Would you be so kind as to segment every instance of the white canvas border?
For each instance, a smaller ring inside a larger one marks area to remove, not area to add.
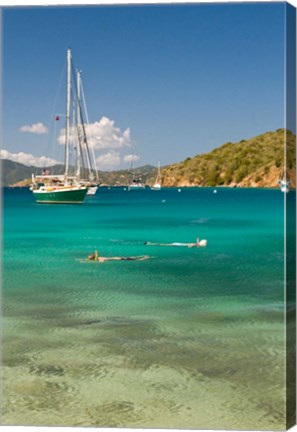
[[[280,0],[228,0],[202,0],[204,1],[190,0],[185,1],[183,0],[143,0],[145,1],[137,0],[88,0],[82,3],[82,0],[12,0],[0,0],[0,8],[14,7],[47,6],[57,6],[68,5],[70,6],[81,5],[85,6],[90,5],[112,5],[135,4],[156,4],[160,3],[164,4],[185,3],[251,3],[264,2],[266,3],[279,2]],[[84,432],[88,431],[107,432],[153,432],[160,429],[150,429],[110,428],[72,427],[46,427],[24,426],[2,426],[0,421],[1,432],[72,432]],[[297,0],[291,0],[287,2],[297,8]],[[200,432],[215,432],[211,430],[205,430],[199,429]],[[297,426],[290,429],[293,432],[297,432]],[[167,432],[174,432],[179,430],[171,429]],[[184,432],[192,432],[192,430],[183,429]],[[220,432],[232,432],[223,430]],[[240,431],[243,432],[251,432],[249,431]],[[0,53],[2,48],[0,45]],[[252,431],[255,432],[261,432],[259,431]]]

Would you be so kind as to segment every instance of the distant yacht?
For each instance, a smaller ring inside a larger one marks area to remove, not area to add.
[[[131,163],[132,179],[128,187],[128,191],[133,190],[141,190],[145,189],[145,185],[142,181],[141,177],[139,174],[137,177],[135,176],[134,167],[134,153],[133,156]]]
[[[89,187],[88,185],[87,195],[86,193],[87,196],[91,196],[95,195],[98,189],[98,185],[96,184],[93,185],[92,183]]]
[[[145,189],[145,185],[142,182],[140,178],[137,179],[133,178],[131,183],[129,184],[128,188],[129,192],[131,190],[140,190]]]
[[[289,191],[290,181],[287,181],[285,177],[283,179],[278,181],[278,182],[280,185],[281,191],[284,193],[288,193]]]
[[[158,162],[158,174],[154,184],[151,188],[153,190],[161,190],[161,175],[160,166],[160,162]]]

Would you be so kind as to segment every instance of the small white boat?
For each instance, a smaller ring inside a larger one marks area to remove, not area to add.
[[[282,178],[284,179],[278,181],[278,182],[280,185],[281,191],[284,193],[288,193],[289,191],[290,181],[287,181],[286,178]]]
[[[145,185],[139,180],[133,179],[132,183],[128,186],[128,188],[129,192],[131,190],[141,190],[145,189]]]
[[[155,183],[151,188],[151,190],[161,190],[161,184],[157,183]]]
[[[128,186],[128,191],[135,190],[141,190],[145,189],[145,185],[146,184],[142,183],[141,175],[135,176],[134,167],[134,153],[133,155],[131,168],[132,170],[132,178],[130,183]]]
[[[96,185],[94,186],[89,186],[87,192],[87,194],[85,195],[90,196],[94,196],[96,193],[98,189],[98,186]]]
[[[161,190],[162,186],[161,188],[161,175],[160,166],[160,162],[158,162],[158,174],[154,184],[151,188],[151,190]]]

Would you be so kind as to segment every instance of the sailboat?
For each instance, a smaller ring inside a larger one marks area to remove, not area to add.
[[[71,95],[72,91],[71,86],[71,77],[72,57],[71,50],[68,48],[67,55],[67,96],[66,109],[65,148],[65,170],[63,175],[49,175],[48,170],[43,170],[42,175],[36,175],[32,174],[32,184],[31,189],[34,197],[37,203],[58,204],[78,204],[83,202],[88,190],[88,186],[80,182],[77,173],[73,175],[70,175],[69,153],[70,153],[70,119]]]
[[[288,193],[289,191],[289,187],[291,183],[290,180],[287,179],[287,174],[285,169],[283,169],[282,176],[282,178],[278,180],[278,182],[280,186],[282,192],[284,193]]]
[[[158,162],[158,174],[154,184],[151,188],[153,190],[161,190],[161,175],[160,166],[160,162]]]
[[[145,189],[145,184],[143,183],[142,182],[141,176],[136,177],[135,175],[134,168],[134,153],[131,161],[132,175],[132,179],[128,187],[128,191],[135,190],[141,190]]]
[[[287,181],[285,177],[282,177],[284,178],[278,181],[278,182],[280,185],[281,191],[285,193],[288,193],[289,191],[290,181]]]
[[[140,177],[138,178],[133,178],[132,182],[129,184],[128,188],[129,192],[131,190],[141,190],[145,189],[145,186],[142,182],[141,178]]]

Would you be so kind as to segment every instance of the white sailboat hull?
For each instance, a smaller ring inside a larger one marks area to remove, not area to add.
[[[90,196],[94,196],[96,193],[98,189],[98,186],[90,186],[89,188],[88,186],[87,194],[85,195]]]
[[[145,189],[145,186],[142,184],[132,184],[128,186],[128,190],[130,191],[131,190],[141,190]]]
[[[290,181],[286,181],[284,178],[283,180],[279,180],[279,183],[281,188],[281,192],[286,193],[290,192],[289,191]]]
[[[151,188],[151,190],[161,190],[161,185],[158,183],[154,184]]]

